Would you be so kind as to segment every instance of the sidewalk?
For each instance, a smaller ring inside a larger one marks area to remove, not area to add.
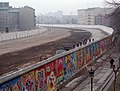
[[[110,79],[114,79],[114,75],[113,70],[114,69],[110,68],[110,64],[107,58],[108,56],[108,54],[106,54],[102,56],[102,57],[97,60],[97,63],[103,63],[102,66],[98,67],[96,66],[98,65],[93,64],[92,68],[96,69],[96,67],[98,68],[95,72],[93,80],[93,91],[102,91],[105,89],[103,88],[108,89],[109,87],[112,83],[113,80]],[[87,76],[87,77],[81,84],[81,79],[84,79],[82,78],[86,75],[85,74],[83,75],[78,77],[74,79],[68,83],[62,88],[58,91],[90,91],[91,87],[91,83],[90,85],[91,81],[90,83],[91,80],[89,76]],[[118,60],[119,54],[113,53],[112,56],[115,61],[114,63],[116,67],[120,65],[118,65]],[[110,85],[108,86],[107,86],[109,82]]]
[[[110,63],[108,62],[106,62],[103,66],[98,68],[95,72],[95,75],[93,79],[93,91],[103,91],[104,88],[114,75],[113,73],[113,69],[110,68]],[[90,85],[90,77],[88,77],[85,81],[72,91],[90,91],[91,88],[90,87],[91,83]],[[114,63],[117,67],[118,65],[118,58],[115,56],[113,56],[113,57],[115,61]],[[96,60],[98,61],[101,59]]]

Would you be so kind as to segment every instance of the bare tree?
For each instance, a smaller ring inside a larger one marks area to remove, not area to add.
[[[106,0],[105,1],[106,3],[116,8],[116,7],[120,6],[120,1],[116,0],[110,0],[112,1],[108,0],[110,1]]]
[[[120,0],[119,1],[117,0],[110,0],[112,1],[105,0],[106,3],[112,6],[113,6],[114,10],[110,15],[111,19],[112,20],[111,25],[114,30],[113,34],[112,34],[114,39],[113,43],[115,48],[116,48],[119,53],[120,51]]]

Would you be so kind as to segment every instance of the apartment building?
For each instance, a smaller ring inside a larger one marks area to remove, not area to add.
[[[78,24],[83,25],[104,25],[105,22],[103,22],[107,20],[104,20],[108,18],[104,18],[114,10],[111,8],[102,8],[96,7],[98,8],[93,8],[83,9],[79,9],[78,12],[78,19],[77,20]]]
[[[6,31],[7,32],[8,31],[9,23],[9,11],[8,13],[9,9],[9,3],[0,3],[0,31]]]
[[[20,8],[11,8],[13,7],[9,6],[9,2],[0,2],[0,32],[5,32],[16,31],[23,30],[34,29],[36,24],[34,23],[36,22],[35,19],[35,9],[32,8],[27,6]]]
[[[20,30],[30,30],[35,28],[36,22],[35,24],[36,20],[35,21],[36,18],[35,13],[35,9],[32,8],[28,6],[27,6],[20,8],[19,15],[19,24]]]

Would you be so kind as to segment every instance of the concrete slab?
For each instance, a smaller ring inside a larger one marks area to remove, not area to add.
[[[94,77],[94,79],[98,79],[102,78],[104,74],[98,74],[98,75]]]
[[[101,73],[105,73],[109,70],[108,69],[105,69],[101,70]]]
[[[90,84],[89,84],[84,87],[86,88],[90,88]]]
[[[98,88],[98,86],[94,86],[93,89],[93,91],[96,91]]]
[[[98,82],[99,83],[103,83],[110,74],[112,71],[110,68],[104,75]]]
[[[83,77],[79,77],[77,78],[76,78],[69,82],[65,87],[70,87],[72,85],[74,84],[72,83],[77,84],[77,81],[81,79]]]
[[[88,89],[78,90],[79,91],[90,91],[90,88],[86,88]]]

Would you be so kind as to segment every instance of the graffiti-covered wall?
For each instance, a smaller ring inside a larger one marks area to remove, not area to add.
[[[32,70],[17,77],[6,82],[3,82],[0,86],[0,91],[56,91],[57,89],[57,84],[58,84],[63,81],[67,79],[76,72],[80,70],[80,68],[84,66],[84,65],[89,63],[94,57],[95,56],[99,56],[97,55],[101,54],[109,48],[112,42],[112,40],[111,36],[105,38],[98,41],[94,42],[83,47],[81,47],[76,50],[72,49],[74,50],[71,52],[69,52],[64,55],[61,56],[63,57],[56,57],[56,59],[45,63],[42,65]]]

